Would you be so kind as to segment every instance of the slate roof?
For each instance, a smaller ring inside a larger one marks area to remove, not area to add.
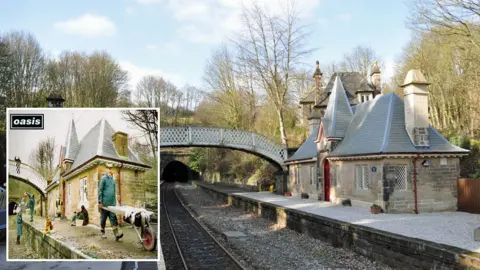
[[[56,170],[55,174],[52,179],[51,183],[46,187],[46,191],[48,191],[53,187],[59,184],[60,176],[61,172],[60,168],[57,167]]]
[[[74,120],[73,122],[73,118],[72,121],[69,127],[65,143],[65,149],[61,149],[64,151],[64,158],[73,160],[75,157],[79,148],[79,143],[76,130]]]
[[[128,148],[128,158],[122,157],[118,155],[112,141],[112,136],[114,135],[115,131],[108,122],[108,121],[102,118],[84,137],[79,144],[77,152],[72,165],[69,171],[73,171],[95,156],[100,156],[114,159],[127,161],[131,163],[146,167],[150,167],[149,166],[140,161],[136,155]],[[68,135],[72,137],[72,134]]]
[[[312,89],[308,95],[301,100],[300,99],[300,104],[309,103],[314,103],[315,101],[315,91]]]
[[[331,92],[335,81],[337,76],[339,77],[342,82],[345,89],[348,93],[347,96],[356,98],[356,92],[363,91],[371,92],[376,91],[359,72],[335,72],[331,77],[326,87],[324,88],[324,92],[327,93]]]
[[[315,142],[314,142],[317,136],[319,128],[319,124],[314,127],[314,130],[297,151],[291,157],[286,160],[286,162],[298,160],[302,160],[309,159],[316,157],[317,153],[317,147]]]
[[[433,127],[429,127],[429,137],[430,145],[427,147],[415,147],[410,138],[405,128],[404,101],[394,93],[389,93],[369,101],[356,105],[355,112],[346,132],[345,137],[336,148],[329,156],[335,157],[340,156],[365,155],[372,154],[415,153],[468,153],[469,151],[458,147],[452,144],[437,131]]]
[[[326,110],[325,115],[322,119],[324,122],[325,136],[328,138],[343,138],[347,129],[352,118],[353,113],[345,90],[342,83],[339,77],[341,76],[336,76],[334,84],[332,88],[328,104]]]

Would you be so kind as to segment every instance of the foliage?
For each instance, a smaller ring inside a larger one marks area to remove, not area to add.
[[[459,135],[454,135],[448,138],[451,143],[462,148],[466,149],[470,149],[471,144],[470,140],[466,134],[463,134]]]
[[[463,177],[476,178],[480,178],[480,145],[478,140],[471,140],[464,134],[459,135],[452,135],[447,137],[451,143],[462,148],[470,150],[469,156],[460,157],[460,176]]]
[[[205,154],[204,155],[205,151],[203,148],[197,148],[192,150],[189,154],[189,159],[188,166],[193,170],[197,172],[203,172],[206,168],[205,159],[203,158]]]

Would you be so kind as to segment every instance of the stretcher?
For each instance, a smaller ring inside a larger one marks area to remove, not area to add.
[[[139,208],[127,206],[102,206],[103,209],[118,215],[122,215],[124,221],[132,225],[138,237],[144,248],[148,251],[154,251],[156,247],[157,242],[157,238],[156,234],[153,229],[150,222],[150,216],[155,213],[142,208]],[[140,232],[139,232],[137,228],[140,228]]]

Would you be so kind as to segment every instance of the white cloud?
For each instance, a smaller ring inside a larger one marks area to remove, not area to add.
[[[168,8],[172,11],[173,17],[183,25],[178,30],[178,35],[194,43],[217,43],[228,38],[230,33],[240,30],[241,21],[242,2],[246,7],[250,7],[255,3],[265,8],[272,14],[278,15],[282,13],[282,7],[285,7],[288,0],[249,0],[243,1],[221,0],[207,0],[203,1],[193,0],[168,0]],[[314,14],[313,12],[322,0],[296,0],[296,7],[301,16],[305,18],[311,18]]]
[[[336,17],[336,19],[342,22],[350,22],[352,19],[352,14],[348,13],[341,13],[343,14],[338,14]]]
[[[165,42],[167,43],[159,44],[147,44],[146,47],[148,50],[153,51],[159,51],[169,53],[177,54],[181,51],[180,50],[177,43],[173,42]]]
[[[53,27],[68,34],[78,35],[88,37],[111,36],[116,35],[116,29],[115,25],[108,17],[87,13],[79,17],[74,18],[64,21],[56,22]]]
[[[160,76],[176,85],[177,87],[181,87],[185,84],[185,80],[180,74],[172,73],[165,72],[159,69],[147,68],[143,68],[136,65],[128,61],[120,61],[119,64],[122,69],[128,71],[130,77],[130,81],[129,83],[133,90],[139,81],[140,81],[142,77],[151,75],[152,76]]]

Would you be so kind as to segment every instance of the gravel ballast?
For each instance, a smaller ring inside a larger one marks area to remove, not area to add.
[[[323,269],[327,268],[340,269],[393,269],[383,264],[371,261],[367,258],[346,249],[336,248],[322,241],[309,237],[286,228],[279,228],[275,223],[253,214],[246,213],[239,209],[228,206],[202,190],[191,185],[177,185],[177,191],[183,201],[196,215],[203,224],[207,226],[222,244],[239,260],[249,269]],[[222,232],[233,231],[240,232],[246,235],[245,239],[226,242],[222,236]]]

